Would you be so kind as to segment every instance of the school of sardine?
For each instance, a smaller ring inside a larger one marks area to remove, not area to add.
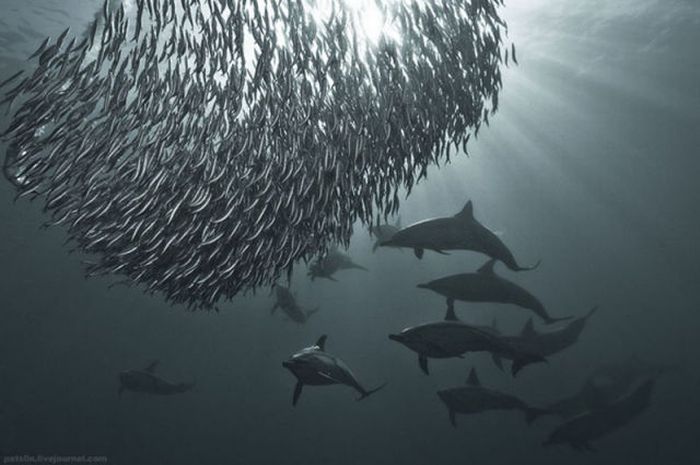
[[[468,140],[497,108],[502,66],[516,60],[515,48],[505,45],[506,27],[498,12],[503,0],[448,1],[444,0],[376,1],[377,7],[397,34],[382,33],[375,43],[362,36],[358,11],[341,0],[135,0],[128,11],[120,1],[107,0],[86,31],[65,31],[57,37],[44,40],[31,56],[33,71],[21,71],[2,82],[1,105],[11,118],[1,137],[8,147],[3,171],[21,198],[41,199],[50,219],[46,225],[64,227],[74,248],[86,254],[86,275],[115,275],[190,308],[214,308],[219,301],[273,282],[299,261],[325,254],[334,244],[348,245],[354,222],[374,225],[398,211],[400,191],[409,193],[430,165],[446,161],[458,150],[465,151]]]

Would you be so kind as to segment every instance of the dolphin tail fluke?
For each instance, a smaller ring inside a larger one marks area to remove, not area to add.
[[[303,385],[304,384],[299,381],[298,381],[295,386],[292,403],[293,406],[296,406],[300,397],[301,393],[302,393]]]
[[[383,389],[385,387],[386,387],[387,383],[383,383],[383,384],[377,387],[367,391],[368,390],[362,390],[361,392],[361,396],[355,400],[360,401]]]
[[[530,407],[525,409],[526,420],[527,424],[532,424],[535,420],[541,416],[552,414],[549,410],[540,408],[534,408]]]

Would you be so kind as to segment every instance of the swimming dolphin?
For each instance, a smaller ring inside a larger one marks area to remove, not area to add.
[[[310,265],[308,273],[312,281],[316,278],[325,278],[336,282],[336,280],[333,276],[337,271],[345,269],[358,269],[367,271],[367,269],[353,262],[349,256],[336,249],[331,249],[325,257],[320,258]]]
[[[275,284],[274,288],[276,292],[276,301],[270,312],[272,315],[279,308],[294,322],[302,324],[306,322],[310,316],[317,312],[318,308],[306,311],[303,311],[292,294],[289,289],[279,284]]]
[[[568,444],[576,450],[593,450],[591,442],[616,430],[626,425],[634,418],[647,409],[650,404],[650,398],[654,383],[652,379],[643,383],[630,394],[606,406],[595,409],[575,417],[565,423],[552,432],[543,445],[548,446],[558,444]]]
[[[413,248],[417,258],[422,258],[425,248],[442,254],[447,250],[467,250],[482,253],[490,257],[503,262],[509,269],[516,271],[531,270],[538,266],[539,262],[532,266],[526,267],[520,266],[516,261],[512,253],[495,233],[484,226],[475,219],[473,213],[473,206],[470,199],[459,213],[451,217],[443,217],[424,220],[405,227],[397,232],[389,239],[379,244],[383,246],[404,247]]]
[[[297,380],[294,391],[292,404],[296,406],[304,385],[329,385],[340,384],[350,386],[360,393],[358,400],[364,399],[385,387],[386,383],[371,390],[364,389],[348,366],[340,359],[326,352],[325,347],[327,336],[323,335],[318,340],[315,345],[304,349],[291,356],[288,360],[284,361],[282,365],[293,373]]]
[[[541,415],[552,414],[548,410],[532,407],[517,397],[494,390],[482,387],[475,369],[472,367],[466,385],[438,391],[437,395],[447,407],[451,424],[456,427],[456,414],[471,414],[494,410],[519,410],[525,412],[527,424],[531,423]]]
[[[568,323],[562,327],[551,331],[538,332],[534,326],[533,320],[529,318],[519,335],[509,336],[503,337],[514,345],[527,348],[530,351],[539,354],[544,357],[548,357],[562,351],[576,343],[588,320],[597,310],[597,307],[593,307],[587,314]],[[498,356],[494,356],[494,361],[499,368],[503,368]]]
[[[676,367],[649,362],[634,356],[624,360],[601,365],[588,376],[581,387],[575,394],[552,403],[548,408],[566,419],[571,418],[601,406],[609,404],[628,394],[633,386],[642,381],[652,378],[656,379],[662,374],[666,373]]]
[[[169,395],[187,392],[193,389],[195,385],[194,383],[171,383],[159,377],[154,374],[155,370],[159,363],[158,361],[154,361],[142,370],[129,370],[119,373],[119,380],[120,384],[118,392],[119,396],[125,390],[156,395]]]
[[[454,307],[449,307],[443,321],[422,324],[404,329],[398,334],[390,334],[389,339],[400,343],[418,354],[419,365],[424,374],[429,374],[428,359],[460,358],[468,352],[488,352],[513,361],[512,372],[514,377],[524,367],[532,363],[546,361],[542,356],[517,349],[504,340],[497,334],[479,327],[467,324],[458,320],[454,312]]]
[[[417,287],[431,290],[446,297],[448,307],[453,306],[455,300],[470,302],[490,302],[515,304],[523,308],[530,309],[548,324],[570,319],[572,317],[553,318],[549,315],[541,302],[534,296],[523,288],[510,281],[495,274],[494,269],[496,259],[491,259],[474,273],[465,273],[445,277],[423,284],[416,285]]]
[[[376,237],[376,241],[373,245],[372,251],[375,252],[377,248],[385,242],[389,241],[401,228],[401,218],[399,217],[394,225],[388,224],[381,224],[370,228],[370,233]]]

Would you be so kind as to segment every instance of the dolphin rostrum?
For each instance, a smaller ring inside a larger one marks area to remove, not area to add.
[[[314,345],[304,349],[291,356],[288,360],[284,361],[282,365],[293,373],[297,380],[293,396],[293,405],[297,404],[304,385],[333,385],[338,384],[350,386],[360,393],[358,400],[364,399],[385,387],[386,383],[367,391],[360,383],[344,361],[326,352],[325,347],[327,336],[323,334]]]
[[[465,386],[457,387],[438,391],[438,396],[447,407],[451,424],[456,427],[456,414],[471,414],[494,410],[519,410],[525,412],[527,424],[531,423],[541,415],[552,414],[548,410],[532,407],[517,397],[494,390],[483,387],[474,368],[472,368]]]
[[[424,220],[408,226],[398,231],[389,239],[379,245],[384,246],[404,247],[413,248],[416,256],[420,259],[426,249],[441,253],[447,250],[467,250],[482,253],[490,257],[503,262],[509,269],[516,271],[531,270],[538,266],[539,262],[532,266],[524,267],[517,263],[512,253],[496,234],[484,226],[474,218],[472,203],[470,199],[459,213],[451,217],[443,217]]]
[[[495,259],[491,259],[474,273],[464,273],[445,277],[423,284],[419,284],[417,287],[431,290],[446,297],[448,307],[453,306],[455,300],[470,302],[489,302],[514,304],[532,311],[549,324],[568,319],[572,317],[554,318],[549,315],[541,302],[532,294],[518,285],[497,275],[494,271]]]
[[[154,361],[142,370],[129,370],[119,373],[119,380],[120,384],[118,392],[119,396],[125,390],[156,395],[169,395],[187,392],[194,388],[195,383],[171,383],[154,374],[155,370],[159,363],[158,361]]]

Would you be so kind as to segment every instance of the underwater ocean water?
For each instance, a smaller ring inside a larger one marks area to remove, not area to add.
[[[140,287],[113,286],[110,277],[86,279],[81,253],[68,253],[66,227],[41,228],[47,220],[42,201],[15,200],[17,189],[3,178],[0,184],[0,450],[4,463],[231,464],[581,464],[690,464],[699,461],[700,318],[698,314],[700,263],[698,204],[700,165],[700,3],[693,0],[508,0],[499,8],[517,52],[518,65],[503,66],[499,109],[468,143],[469,156],[453,152],[451,162],[432,166],[387,222],[406,228],[426,218],[452,217],[460,212],[489,229],[488,244],[505,243],[522,267],[542,262],[535,270],[513,271],[499,261],[493,274],[482,268],[490,256],[503,260],[498,251],[432,250],[430,246],[374,247],[377,238],[357,221],[348,248],[339,247],[357,265],[324,278],[300,261],[287,284],[292,294],[266,286],[218,304],[219,311],[190,311]],[[54,38],[68,27],[79,36],[102,9],[102,2],[87,0],[0,0],[0,82],[33,65],[26,60],[48,35]],[[539,305],[510,296],[507,304],[458,294],[462,289],[417,288],[438,278],[466,273],[489,280],[503,277],[535,296],[552,318],[574,317],[546,325]],[[490,347],[486,351],[451,353],[453,336],[423,337],[415,345],[396,335],[406,328],[447,321]],[[299,366],[328,383],[352,383],[336,360],[316,356],[322,349],[344,361],[362,386],[305,386],[292,406]],[[542,335],[576,323],[584,325],[575,339],[559,346]],[[512,376],[510,360],[535,352],[542,357]],[[310,363],[289,356],[315,344]],[[458,321],[446,320],[446,293],[457,299],[448,303]],[[0,130],[6,130],[12,116],[2,107]],[[369,9],[364,19],[371,29],[379,24]],[[355,399],[385,384],[360,403]],[[419,364],[418,351],[430,356]]]

